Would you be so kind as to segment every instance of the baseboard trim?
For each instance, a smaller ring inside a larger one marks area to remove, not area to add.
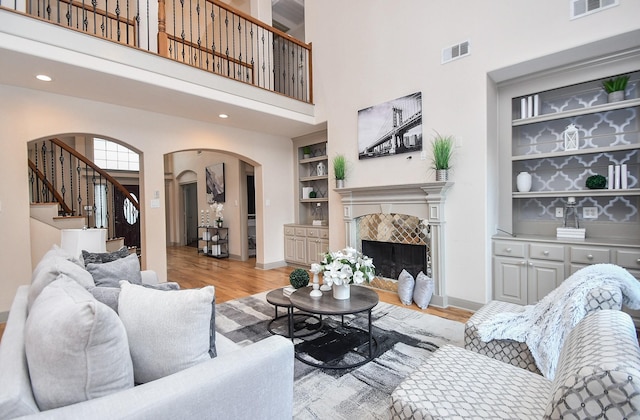
[[[10,312],[0,312],[0,323],[6,323],[8,319],[9,313]]]
[[[256,263],[255,269],[256,268],[257,269],[266,270],[278,268],[287,266],[288,264],[284,261],[277,261],[279,262],[275,262],[266,264]]]
[[[475,312],[481,308],[484,304],[466,300],[458,298],[452,297],[448,297],[448,302],[449,306],[452,306],[457,308],[464,309],[470,311]]]

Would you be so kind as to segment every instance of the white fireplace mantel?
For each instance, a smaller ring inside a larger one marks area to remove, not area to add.
[[[340,195],[343,208],[343,218],[345,225],[346,244],[355,248],[357,247],[356,219],[364,215],[380,213],[387,214],[393,213],[411,215],[426,220],[431,227],[431,243],[432,273],[435,284],[435,289],[432,304],[443,307],[447,306],[445,267],[445,231],[444,208],[447,190],[453,186],[454,182],[429,182],[431,183],[344,188],[333,190]]]

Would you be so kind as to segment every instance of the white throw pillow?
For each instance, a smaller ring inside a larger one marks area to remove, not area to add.
[[[107,306],[99,302],[86,290],[71,278],[61,273],[60,277],[44,288],[33,304],[25,325],[25,351],[34,398],[42,411],[105,396],[134,386],[133,369],[125,329],[117,314]]]
[[[401,302],[405,305],[411,305],[413,298],[415,283],[414,277],[410,273],[403,269],[398,278],[398,284],[397,282],[398,290],[398,294]]]
[[[214,332],[210,330],[215,293],[214,286],[207,286],[201,289],[170,290],[166,291],[152,289],[122,281],[118,305],[118,312],[127,332],[136,383],[146,383],[182,370],[210,359],[211,336]]]
[[[45,287],[57,279],[59,275],[63,274],[72,279],[86,289],[94,287],[95,286],[92,275],[78,264],[62,256],[54,253],[46,256],[41,261],[34,270],[28,296],[28,309],[29,311],[35,300]]]
[[[426,275],[421,271],[416,278],[413,299],[417,306],[422,309],[426,309],[432,297],[434,289],[434,280]]]

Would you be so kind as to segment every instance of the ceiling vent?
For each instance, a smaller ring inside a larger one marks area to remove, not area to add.
[[[570,0],[570,19],[580,18],[591,14],[597,12],[619,5],[619,0]]]
[[[456,59],[461,58],[470,54],[470,44],[468,40],[449,47],[447,47],[442,50],[442,64],[452,61]]]

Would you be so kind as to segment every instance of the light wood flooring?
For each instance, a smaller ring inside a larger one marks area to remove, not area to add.
[[[220,303],[285,286],[289,284],[288,276],[294,267],[285,267],[268,270],[255,269],[255,258],[245,262],[222,259],[210,258],[197,253],[197,249],[192,247],[176,246],[167,248],[167,273],[168,281],[174,281],[180,284],[180,288],[198,288],[208,285],[214,285],[216,289],[216,302]],[[456,308],[450,308],[444,309],[432,307],[422,310],[415,305],[405,306],[401,304],[396,293],[376,289],[381,301],[402,306],[407,308],[464,323],[473,314],[468,311]],[[0,339],[6,325],[0,322]]]
[[[167,247],[168,281],[174,281],[180,284],[181,288],[198,288],[210,284],[216,287],[216,302],[218,303],[239,298],[285,286],[289,284],[288,275],[295,267],[285,267],[267,270],[255,269],[255,259],[242,262],[225,259],[219,259],[198,255],[196,248],[188,247]],[[422,310],[414,304],[410,306],[402,305],[396,293],[375,289],[379,296],[381,301],[402,306],[407,308],[464,323],[473,314],[468,311],[456,308],[450,308],[444,309],[432,307]]]

